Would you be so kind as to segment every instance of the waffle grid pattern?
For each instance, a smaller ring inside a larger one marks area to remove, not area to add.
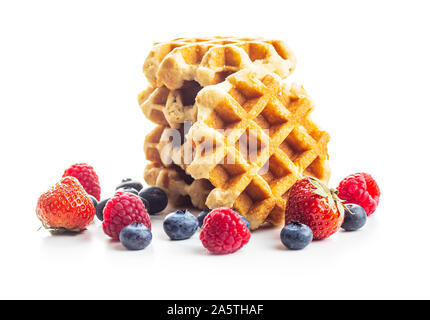
[[[291,50],[282,41],[274,40],[267,40],[256,38],[214,37],[210,38],[178,38],[169,42],[156,44],[146,59],[143,68],[144,72],[152,86],[157,87],[165,86],[172,90],[183,87],[184,81],[196,81],[205,86],[222,82],[226,77],[239,70],[247,68],[257,73],[266,73],[273,72],[278,74],[283,78],[287,77],[295,69],[295,58]]]
[[[197,97],[198,119],[186,136],[187,140],[183,145],[166,147],[170,142],[162,135],[168,133],[169,129],[161,126],[157,127],[147,138],[145,150],[149,160],[168,164],[171,159],[195,179],[208,179],[215,188],[209,194],[205,204],[212,208],[219,206],[232,206],[249,219],[253,229],[267,220],[275,224],[281,223],[283,219],[286,195],[291,186],[305,173],[327,181],[330,173],[327,163],[327,153],[326,146],[330,136],[309,119],[309,114],[313,109],[313,104],[303,89],[296,86],[286,88],[276,75],[268,75],[259,80],[246,69],[229,77],[225,83],[204,88]],[[190,149],[194,152],[190,163],[185,157]],[[216,148],[211,152],[207,152],[208,143]],[[249,147],[249,141],[256,141],[253,147]],[[222,134],[216,129],[225,129]],[[247,144],[247,148],[240,147]]]
[[[166,125],[176,128],[185,121],[195,121],[196,110],[194,106],[195,97],[202,87],[222,82],[230,75],[242,69],[251,69],[254,73],[263,75],[273,71],[284,78],[294,71],[295,65],[295,57],[283,41],[251,38],[212,37],[214,38],[179,38],[166,43],[159,43],[155,45],[146,59],[143,69],[151,85],[138,96],[139,104],[146,117],[157,124]]]
[[[195,180],[184,172],[183,170],[176,166],[165,167],[160,163],[153,162],[147,165],[145,169],[144,179],[150,185],[159,187],[166,191],[170,202],[175,206],[192,205],[197,208],[202,209],[206,208],[205,202],[208,195],[213,188],[209,181],[204,179],[199,180]]]
[[[139,94],[138,101],[141,108],[146,117],[156,124],[167,125],[173,128],[179,128],[181,124],[187,121],[194,121],[196,117],[196,109],[194,106],[196,94],[203,88],[196,81],[186,81],[181,89],[171,90],[164,86],[158,88],[150,87]]]

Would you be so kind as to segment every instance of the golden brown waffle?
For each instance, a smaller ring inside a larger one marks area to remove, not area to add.
[[[210,38],[179,38],[168,42],[155,44],[145,61],[143,68],[144,73],[153,87],[162,87],[163,85],[172,90],[182,88],[185,81],[197,81],[202,87],[222,82],[229,75],[242,69],[249,69],[261,76],[272,71],[285,79],[295,68],[295,58],[292,52],[282,41],[257,38],[212,37]]]
[[[155,123],[163,125],[169,125],[170,127],[177,128],[186,121],[194,121],[196,117],[196,108],[194,108],[195,97],[201,88],[196,82],[186,82],[181,89],[171,90],[164,86],[158,88],[150,87],[143,91],[138,97],[139,104],[146,117]]]
[[[174,163],[172,159],[173,150],[170,146],[172,141],[171,137],[175,136],[176,133],[179,137],[180,141],[174,144],[182,145],[184,141],[184,133],[182,128],[178,130],[165,126],[160,125],[155,128],[145,137],[144,148],[146,159],[154,163],[162,164],[167,167],[173,164],[179,165],[179,163]]]
[[[187,134],[180,132],[179,144],[171,145],[172,128],[158,126],[145,140],[145,149],[148,160],[170,164],[172,160],[195,179],[208,179],[214,187],[207,196],[206,205],[210,208],[222,206],[234,207],[250,221],[253,230],[266,221],[276,224],[283,223],[285,203],[288,190],[304,173],[328,182],[330,174],[328,163],[327,144],[329,140],[328,132],[321,131],[309,116],[314,106],[304,89],[295,85],[286,86],[275,73],[258,78],[251,70],[242,70],[227,78],[225,82],[202,89],[196,97],[197,119]],[[253,147],[240,147],[250,141],[256,141]],[[215,145],[214,149],[208,152],[208,145]],[[228,130],[220,133],[219,129]]]
[[[146,117],[155,123],[176,128],[186,121],[195,121],[196,111],[194,105],[195,97],[203,86],[219,83],[229,75],[243,68],[252,69],[258,76],[273,71],[285,78],[295,69],[295,57],[282,41],[245,38],[215,37],[213,38],[181,38],[165,43],[156,44],[145,61],[144,70],[152,85],[142,92],[138,98],[139,104]],[[170,86],[178,89],[170,89],[164,85],[173,82],[178,84]],[[160,80],[156,77],[160,73]]]
[[[159,163],[151,163],[145,167],[144,177],[145,181],[150,185],[159,187],[166,191],[170,202],[175,206],[180,206],[192,204],[196,208],[202,209],[206,208],[205,202],[208,195],[213,188],[213,187],[209,181],[205,179],[195,180],[185,173],[183,170],[176,166],[166,167]]]

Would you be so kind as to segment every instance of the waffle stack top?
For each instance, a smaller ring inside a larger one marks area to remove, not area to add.
[[[289,189],[304,173],[328,181],[330,175],[327,150],[329,135],[320,129],[309,117],[314,106],[304,89],[294,84],[288,85],[282,82],[295,68],[295,57],[282,41],[215,37],[208,39],[177,39],[167,43],[156,44],[145,61],[144,71],[151,85],[138,96],[143,113],[158,126],[145,139],[146,158],[152,162],[145,168],[145,179],[148,183],[165,189],[173,203],[181,206],[188,198],[197,208],[228,206],[236,209],[249,220],[253,230],[267,221],[277,225],[283,222],[285,205]]]
[[[205,39],[185,38],[176,39],[166,43],[155,44],[145,61],[143,70],[151,85],[139,95],[139,103],[146,116],[156,123],[177,128],[181,124],[187,121],[193,121],[195,117],[194,101],[197,94],[202,87],[219,83],[223,81],[230,75],[242,69],[249,69],[258,75],[262,75],[273,72],[285,79],[295,68],[295,58],[290,49],[281,41],[257,39],[233,38],[214,37]]]

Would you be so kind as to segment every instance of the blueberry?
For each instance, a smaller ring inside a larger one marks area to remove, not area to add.
[[[157,187],[149,187],[139,192],[139,197],[146,199],[149,203],[149,208],[148,213],[151,214],[155,214],[160,212],[166,208],[168,203],[168,198],[165,192],[161,189]]]
[[[149,203],[147,199],[140,197],[140,198],[144,205],[147,211],[148,213],[149,211]]]
[[[125,188],[127,189],[132,188],[138,191],[139,192],[143,187],[142,183],[138,182],[140,181],[131,180],[127,180],[120,183],[116,188],[116,190],[120,189]]]
[[[364,209],[360,206],[356,204],[347,204],[345,205],[346,209],[345,210],[344,221],[341,227],[345,230],[348,231],[355,231],[359,229],[365,225],[367,219],[367,215]]]
[[[96,211],[95,213],[97,217],[100,221],[102,221],[104,220],[103,215],[103,211],[106,204],[110,199],[111,198],[108,198],[101,201],[97,204]]]
[[[241,218],[244,222],[248,229],[250,230],[250,224],[248,220],[248,219],[243,216],[240,216]]]
[[[146,248],[150,244],[152,239],[152,235],[151,230],[147,228],[144,224],[135,222],[123,228],[120,233],[119,237],[121,242],[123,246],[130,250],[140,250]]]
[[[299,222],[292,222],[285,226],[282,230],[280,235],[282,243],[290,250],[299,250],[304,248],[313,240],[313,235],[312,231],[308,226],[303,224]]]
[[[164,230],[169,237],[173,240],[182,240],[190,238],[196,231],[199,223],[197,218],[193,215],[187,210],[181,210],[168,214],[164,220],[163,225]]]
[[[96,208],[98,203],[97,199],[91,195],[88,195],[92,202],[94,206],[94,208]]]
[[[138,195],[138,191],[136,189],[129,187],[125,188],[120,188],[116,190],[117,192],[121,191],[122,192],[126,192],[131,193],[137,195]]]
[[[211,213],[211,209],[205,209],[199,213],[197,217],[199,223],[199,227],[201,228],[203,224],[205,218],[209,213],[210,211]]]

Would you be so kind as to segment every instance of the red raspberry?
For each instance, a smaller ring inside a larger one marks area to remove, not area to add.
[[[119,235],[122,229],[134,222],[143,223],[147,228],[151,229],[151,224],[149,216],[141,199],[137,196],[131,193],[125,192],[117,192],[106,204],[103,213],[104,218],[103,223],[103,229],[106,234],[115,240],[119,240]]]
[[[339,192],[338,196],[347,203],[352,203],[360,205],[366,212],[368,216],[374,213],[379,203],[380,195],[380,190],[376,182],[370,174],[364,173],[358,173],[350,175],[341,181],[338,187]]]
[[[73,165],[64,172],[63,177],[70,176],[76,177],[89,195],[91,195],[97,199],[97,201],[100,201],[100,194],[101,190],[98,176],[91,165],[83,163]]]
[[[219,208],[211,211],[206,217],[203,224],[200,239],[204,247],[208,249],[211,253],[218,254],[226,254],[235,252],[244,246],[250,240],[250,232],[238,213],[228,208]]]

